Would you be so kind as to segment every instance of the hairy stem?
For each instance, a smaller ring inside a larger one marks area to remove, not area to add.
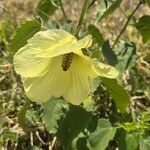
[[[118,42],[118,41],[126,29],[128,25],[128,24],[135,13],[142,3],[141,0],[140,1],[136,7],[131,14],[132,15],[129,15],[125,24],[123,28],[117,37],[112,47],[114,47]]]
[[[69,19],[68,18],[64,9],[62,2],[62,0],[59,0],[60,6],[65,19]]]
[[[85,13],[87,9],[89,0],[84,0],[83,5],[81,12],[81,13],[78,23],[76,30],[74,34],[76,36],[78,36],[78,34],[80,30],[83,20]]]

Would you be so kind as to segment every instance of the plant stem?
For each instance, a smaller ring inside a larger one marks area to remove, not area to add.
[[[76,35],[77,37],[80,30],[84,16],[87,9],[89,0],[84,0],[83,5],[81,12],[80,18],[79,19],[77,27],[74,33],[75,37]]]
[[[112,47],[113,49],[114,47],[117,43],[120,38],[126,29],[128,25],[128,24],[133,16],[134,14],[140,6],[142,4],[141,0],[140,1],[136,7],[133,11],[130,16],[128,16],[127,20],[123,28],[120,33],[117,37]]]
[[[94,4],[96,0],[91,0],[93,1],[89,4],[88,9]]]
[[[62,2],[62,0],[59,0],[60,6],[65,19],[69,19],[68,18],[64,9]]]

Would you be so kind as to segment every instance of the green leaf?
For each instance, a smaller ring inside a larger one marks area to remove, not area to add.
[[[117,143],[119,150],[126,150],[126,140],[125,142],[126,131],[122,128],[118,128],[116,134],[116,140],[118,144]]]
[[[99,59],[101,54],[100,50],[99,49],[94,51],[93,52],[91,56],[91,58],[95,58]]]
[[[119,71],[121,74],[127,69],[129,69],[133,67],[136,57],[136,45],[133,43],[125,43],[123,47],[120,51],[117,56],[118,61],[118,65],[117,63],[116,67]]]
[[[87,128],[87,130],[91,133],[95,131],[97,129],[98,119],[96,116],[92,116],[92,117]]]
[[[115,11],[120,5],[122,1],[123,0],[116,0],[112,3],[113,2],[107,2],[107,7],[105,1],[102,1],[101,5],[99,9],[99,12],[97,14],[97,21],[99,21],[106,17]]]
[[[140,150],[150,150],[150,136],[146,138],[145,139],[141,138],[140,143]]]
[[[61,24],[61,29],[65,30],[71,33],[73,33],[73,22],[72,21],[67,19],[68,20],[63,20],[63,22]]]
[[[122,86],[118,84],[117,80],[114,79],[102,78],[101,79],[103,82],[108,91],[109,91],[111,95],[114,99],[114,101],[118,109],[122,112],[124,112],[126,108],[127,108],[130,103],[130,98],[126,91]]]
[[[46,25],[45,26],[49,29],[60,29],[61,28],[61,24],[58,22],[51,20],[53,21],[48,21]]]
[[[26,44],[27,44],[27,40],[33,36],[36,32],[40,31],[41,27],[41,26],[38,22],[34,21],[27,21],[18,28],[17,29],[15,35],[13,37],[11,44],[11,48],[12,52],[16,53],[15,52],[17,51]]]
[[[139,135],[138,135],[134,133],[127,133],[125,138],[126,142],[126,150],[137,150],[139,143]]]
[[[133,132],[129,132],[129,133],[125,130],[122,128],[118,128],[116,136],[116,138],[118,145],[119,150],[137,150],[139,146],[139,141],[140,137],[139,133]]]
[[[28,110],[26,113],[26,120],[29,121],[27,122],[31,124],[31,126],[35,126],[40,120],[40,116],[36,110]]]
[[[57,135],[59,139],[65,147],[67,149],[70,145],[74,138],[76,138],[80,132],[84,130],[87,126],[89,122],[91,117],[91,113],[86,111],[85,109],[79,106],[77,106],[71,105],[68,113],[67,113],[65,118],[60,120],[59,123],[59,127],[57,133]]]
[[[28,130],[28,128],[26,120],[26,113],[30,106],[31,102],[31,101],[27,99],[24,104],[20,111],[18,113],[18,122],[21,127],[26,131]]]
[[[73,141],[71,146],[71,150],[90,150],[90,148],[88,140],[86,136],[81,132],[78,136],[79,137],[76,137]]]
[[[53,98],[43,104],[43,112],[42,117],[43,121],[50,133],[56,133],[56,134],[58,138],[65,147],[66,148],[68,148],[73,140],[73,139],[77,137],[80,132],[84,130],[84,128],[88,125],[91,115],[91,113],[86,111],[84,108],[78,106],[70,105],[70,108],[67,102],[63,99],[62,98],[56,99],[57,98]]]
[[[103,54],[107,60],[107,61],[110,65],[115,66],[118,62],[116,54],[114,52],[110,47],[109,41],[106,41],[103,45],[102,50]]]
[[[49,18],[49,16],[53,15],[54,13],[57,9],[59,4],[59,0],[40,0],[38,4],[36,9],[37,13],[43,20],[43,21],[47,22]]]
[[[143,122],[150,122],[150,111],[147,111],[142,113],[143,119],[142,118]]]
[[[144,17],[143,15],[135,25],[138,30],[142,36],[143,42],[145,43],[150,41],[150,16],[149,15],[145,15]]]
[[[4,21],[2,21],[1,26],[1,34],[0,39],[1,37],[0,42],[2,42],[3,43],[6,50],[9,50],[9,46],[8,48],[9,43],[7,35],[8,30],[7,32],[7,30],[8,24],[6,20]]]
[[[112,140],[115,135],[116,131],[116,128],[112,127],[110,122],[108,120],[104,119],[100,119],[98,122],[98,124],[97,128],[89,137],[89,141],[91,148],[91,150],[105,150],[105,149],[108,145],[110,140]]]
[[[88,30],[91,35],[92,35],[98,44],[99,47],[103,47],[102,46],[104,42],[104,40],[103,35],[102,35],[97,27],[91,24],[90,26],[89,24]]]
[[[69,107],[68,103],[62,98],[56,99],[58,98],[51,98],[51,99],[44,103],[43,106],[43,111],[42,118],[44,123],[46,127],[50,133],[56,133],[58,128],[58,121],[64,117],[66,112],[68,111]]]

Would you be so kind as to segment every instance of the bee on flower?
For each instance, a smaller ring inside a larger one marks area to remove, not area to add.
[[[71,34],[63,30],[57,29],[52,29],[54,30],[49,30],[37,32],[31,39],[29,39],[26,45],[20,49],[18,51],[14,56],[14,67],[16,72],[21,75],[25,91],[27,96],[33,101],[40,102],[44,102],[48,100],[52,97],[63,97],[67,101],[75,105],[79,105],[83,102],[90,97],[91,89],[91,84],[93,80],[99,76],[110,78],[114,78],[118,76],[118,73],[114,67],[102,63],[97,60],[84,55],[81,49],[90,47],[92,43],[92,39],[90,35],[87,36],[82,39],[78,40]]]

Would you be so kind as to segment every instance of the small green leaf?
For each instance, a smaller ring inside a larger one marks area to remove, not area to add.
[[[97,43],[98,43],[99,47],[103,47],[102,46],[104,42],[104,40],[103,35],[102,35],[97,27],[91,24],[92,25],[89,25],[88,29],[89,33],[93,36]]]
[[[103,82],[105,86],[110,93],[114,99],[114,101],[118,109],[122,112],[124,112],[127,107],[130,103],[130,98],[126,91],[123,87],[118,84],[117,80],[114,79],[102,78],[101,79]]]
[[[116,138],[118,142],[118,146],[119,150],[137,150],[139,146],[139,140],[140,136],[139,133],[133,132],[128,132],[122,128],[118,128]]]
[[[28,110],[26,113],[26,119],[28,122],[29,123],[33,126],[35,126],[40,120],[40,116],[37,111],[33,110]]]
[[[150,41],[150,16],[149,15],[145,15],[144,17],[143,15],[135,25],[136,27],[139,31],[142,36],[144,44],[145,43]]]
[[[122,128],[118,128],[116,134],[116,138],[118,145],[119,150],[126,150],[126,140],[125,142],[126,131]]]
[[[97,50],[93,51],[93,52],[91,56],[91,58],[95,58],[99,59],[101,54],[100,50]]]
[[[68,20],[63,20],[62,24],[61,25],[61,29],[65,30],[71,33],[73,32],[73,22],[72,21],[67,19]]]
[[[107,60],[107,61],[110,65],[114,66],[118,63],[117,56],[114,52],[110,47],[109,41],[106,41],[103,45],[102,50],[103,54]]]
[[[38,4],[36,9],[37,13],[43,20],[43,21],[47,22],[50,16],[54,14],[54,13],[57,9],[59,4],[59,0],[40,0]]]
[[[21,127],[26,131],[28,130],[27,122],[25,121],[27,121],[26,118],[26,113],[30,106],[31,102],[31,101],[27,99],[24,104],[20,111],[18,113],[18,122]]]
[[[111,124],[108,120],[104,119],[100,119],[98,122],[98,124],[97,128],[89,137],[89,141],[91,148],[91,150],[105,150],[105,149],[108,145],[110,140],[112,140],[115,135],[116,132],[116,128],[111,126]]]
[[[59,22],[51,20],[50,22],[49,20],[45,26],[49,29],[60,29],[61,28],[61,24]]]
[[[145,139],[141,138],[140,143],[140,150],[150,150],[150,136],[146,138]]]
[[[99,12],[97,14],[97,21],[99,21],[106,17],[110,14],[114,12],[120,5],[122,1],[123,0],[116,0],[112,3],[113,2],[107,2],[107,7],[106,4],[103,0],[99,9]]]
[[[139,143],[139,135],[138,135],[134,133],[127,133],[125,138],[126,142],[126,150],[137,150]]]
[[[88,140],[86,136],[81,132],[73,141],[71,145],[71,150],[90,150],[90,148]]]
[[[147,111],[142,113],[144,123],[145,122],[150,122],[150,111]]]
[[[65,118],[60,120],[59,123],[59,127],[57,133],[59,139],[65,147],[67,149],[70,145],[74,138],[76,138],[80,132],[82,132],[87,126],[89,122],[91,117],[91,113],[86,111],[85,109],[79,106],[77,106],[71,105],[69,110],[68,113],[67,113]]]
[[[58,128],[58,121],[64,117],[65,116],[65,112],[67,112],[69,108],[69,106],[67,102],[62,98],[56,99],[58,98],[51,98],[51,99],[44,103],[43,106],[43,112],[42,116],[43,122],[44,122],[46,127],[50,133],[56,133]]]
[[[133,67],[136,57],[136,45],[133,43],[125,43],[123,47],[122,49],[121,47],[121,49],[117,56],[118,61],[118,65],[117,63],[116,67],[119,71],[121,74],[127,69],[129,69]]]
[[[87,130],[91,133],[95,131],[97,129],[98,119],[96,116],[92,116],[92,117],[87,128]]]
[[[18,27],[14,36],[13,37],[11,44],[11,49],[14,54],[17,51],[26,44],[27,44],[27,40],[33,36],[36,32],[40,31],[41,27],[41,26],[38,22],[34,21],[26,21],[26,22],[19,27]]]

